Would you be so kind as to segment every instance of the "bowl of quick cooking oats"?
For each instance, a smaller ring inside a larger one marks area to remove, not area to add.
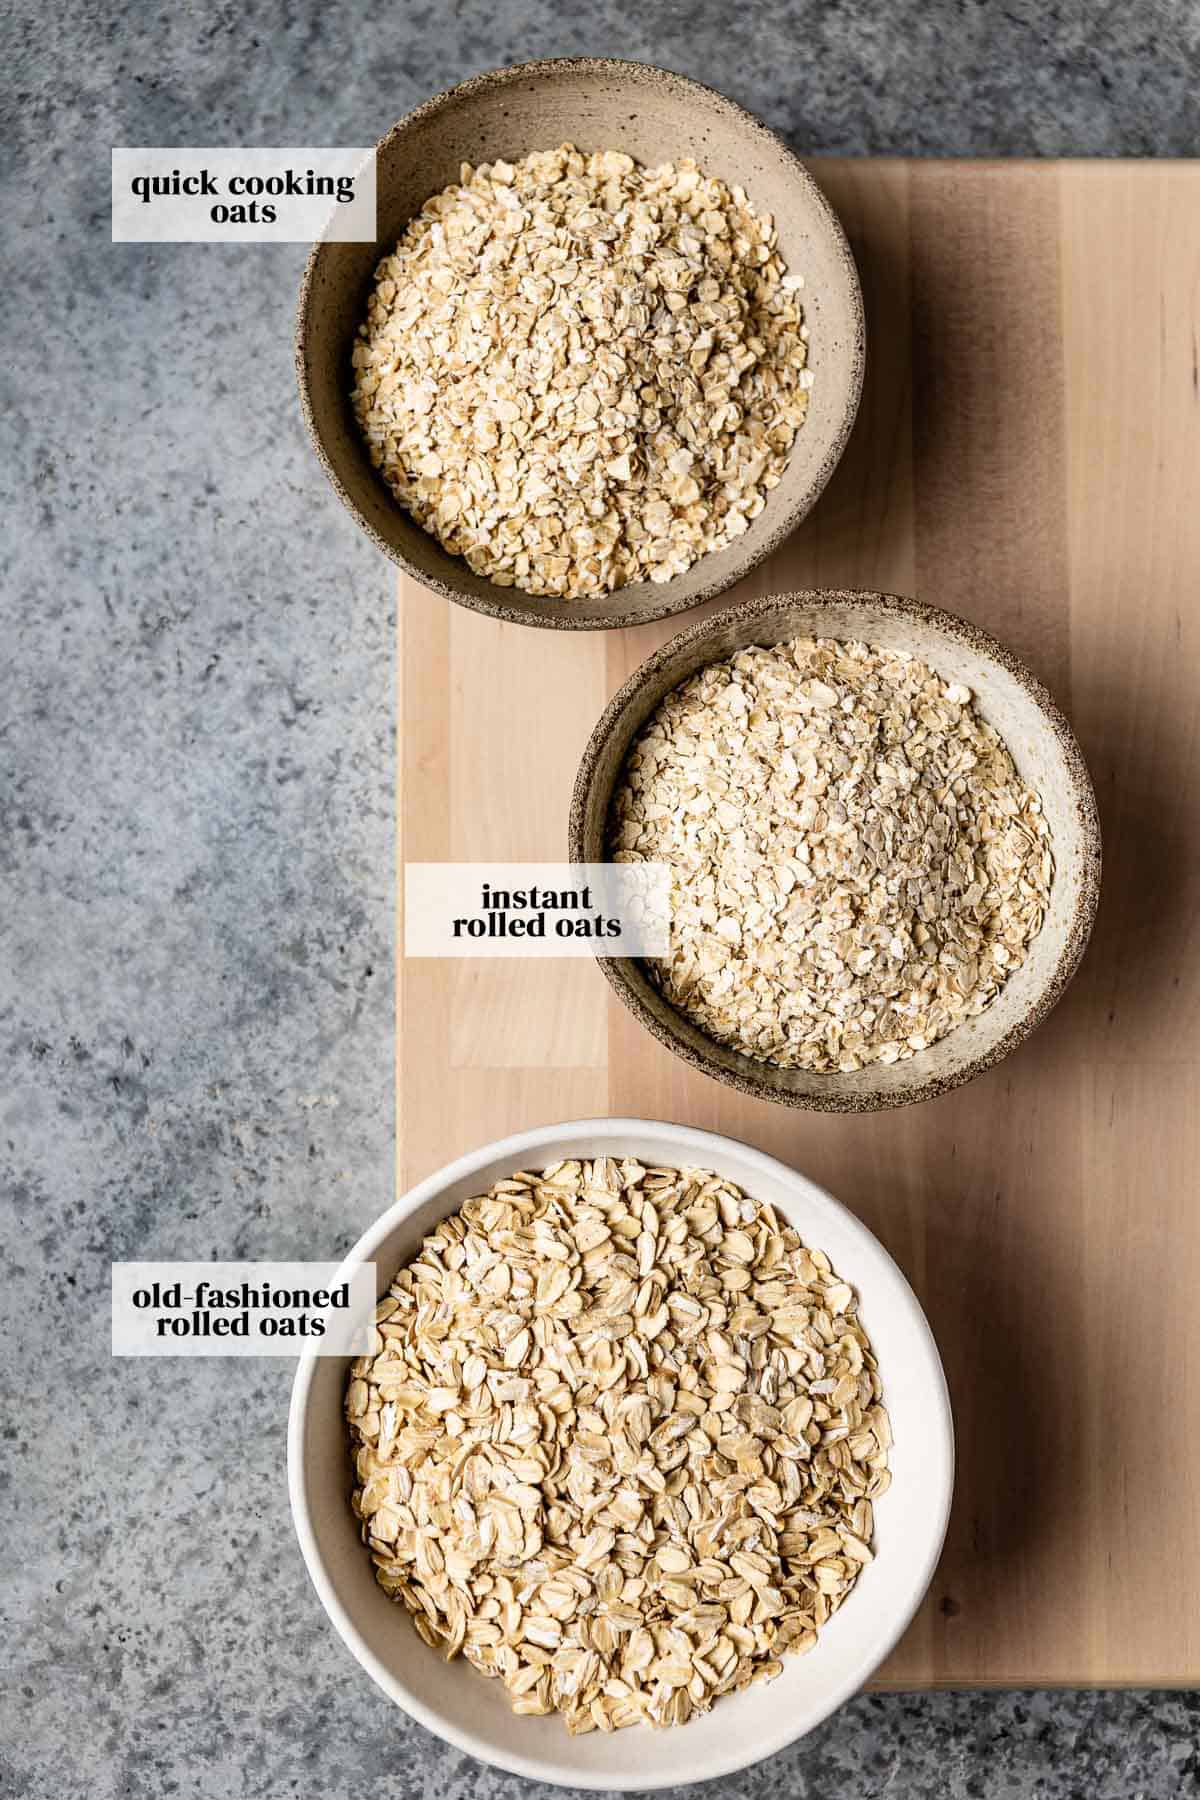
[[[839,223],[814,180],[782,141],[728,99],[685,78],[636,63],[570,58],[486,73],[428,102],[395,126],[377,148],[378,240],[372,244],[317,243],[305,271],[295,351],[304,417],[327,475],[366,533],[414,578],[453,600],[519,623],[570,628],[621,627],[672,614],[723,591],[766,556],[809,511],[835,467],[856,413],[864,360],[863,308],[854,263]]]
[[[538,1128],[466,1156],[403,1197],[362,1239],[349,1260],[375,1264],[378,1299],[371,1338],[358,1359],[306,1357],[297,1371],[289,1437],[289,1481],[300,1544],[319,1596],[352,1652],[392,1699],[450,1743],[520,1775],[584,1788],[636,1791],[729,1774],[779,1749],[814,1726],[871,1675],[911,1618],[937,1565],[952,1492],[953,1448],[949,1403],[937,1351],[915,1296],[881,1245],[844,1208],[791,1169],[733,1140],[671,1124],[609,1119]]]
[[[648,659],[610,702],[585,753],[572,802],[571,857],[666,864],[671,872],[671,954],[654,962],[603,960],[617,993],[655,1036],[694,1066],[751,1094],[820,1110],[868,1110],[933,1097],[996,1064],[1042,1020],[1070,981],[1087,943],[1099,896],[1100,836],[1091,783],[1073,732],[1045,689],[1006,649],[970,623],[914,601],[867,592],[798,593],[745,603],[684,632]]]

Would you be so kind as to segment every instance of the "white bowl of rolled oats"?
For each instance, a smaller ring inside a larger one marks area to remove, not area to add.
[[[1065,990],[1085,950],[1098,903],[1102,845],[1089,773],[1069,724],[1041,683],[1003,646],[972,623],[911,599],[860,591],[797,592],[741,603],[690,627],[647,659],[611,700],[585,752],[574,792],[569,837],[572,860],[666,863],[672,875],[671,955],[655,962],[602,959],[607,978],[649,1031],[695,1067],[752,1095],[821,1110],[864,1111],[931,1098],[991,1068],[1037,1026]]]
[[[460,1749],[522,1776],[585,1789],[643,1791],[731,1774],[798,1739],[861,1687],[888,1654],[920,1605],[939,1558],[953,1485],[953,1424],[939,1355],[915,1294],[878,1240],[838,1202],[782,1163],[730,1138],[665,1123],[607,1118],[538,1128],[481,1148],[420,1183],[365,1233],[346,1263],[374,1262],[379,1300],[370,1352],[356,1361],[305,1354],[296,1373],[289,1428],[289,1489],[301,1550],[320,1600],[354,1657],[403,1710]]]
[[[296,359],[303,412],[320,459],[338,494],[373,541],[420,582],[458,602],[518,623],[567,628],[621,627],[674,613],[726,589],[769,553],[812,507],[836,464],[856,413],[864,363],[863,309],[855,265],[840,225],[813,178],[786,144],[732,102],[699,83],[642,64],[578,57],[491,71],[434,98],[396,125],[377,147],[378,242],[317,244],[307,265],[297,322]]]

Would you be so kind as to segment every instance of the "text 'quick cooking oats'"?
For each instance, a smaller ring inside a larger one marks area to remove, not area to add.
[[[601,1158],[512,1175],[441,1223],[379,1304],[373,1353],[352,1365],[346,1405],[357,1473],[353,1501],[382,1588],[405,1604],[425,1642],[502,1680],[518,1714],[562,1713],[571,1732],[682,1723],[723,1695],[780,1672],[782,1654],[807,1650],[872,1558],[873,1501],[887,1489],[890,1431],[875,1363],[852,1289],[769,1208],[713,1174]]]
[[[1054,872],[1050,836],[1039,796],[1023,783],[1001,738],[977,713],[968,687],[944,680],[914,657],[852,641],[800,638],[768,648],[752,647],[702,670],[668,695],[631,748],[610,809],[609,847],[614,859],[663,861],[673,868],[671,958],[646,965],[667,999],[716,1040],[761,1062],[828,1072],[909,1058],[988,1006],[1024,959],[1043,922]]]
[[[381,264],[354,352],[354,411],[376,468],[416,521],[483,578],[533,594],[572,599],[647,580],[662,584],[746,531],[779,480],[808,401],[807,334],[798,297],[802,279],[784,272],[772,218],[687,159],[650,170],[614,150],[587,155],[567,145],[508,164],[463,165],[460,182],[431,197]]]

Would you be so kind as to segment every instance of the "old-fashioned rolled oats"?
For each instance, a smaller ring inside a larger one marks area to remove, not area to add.
[[[779,480],[808,402],[807,335],[798,294],[803,280],[784,271],[772,217],[686,159],[651,170],[615,150],[586,155],[566,144],[510,164],[463,165],[460,182],[431,197],[379,268],[354,353],[354,411],[376,468],[415,520],[482,577],[538,595],[568,598],[601,594],[644,579],[663,583],[746,531]]]
[[[353,1364],[345,1401],[356,1471],[353,1503],[382,1588],[408,1608],[425,1642],[503,1681],[518,1714],[562,1713],[571,1732],[682,1723],[723,1695],[779,1673],[783,1654],[808,1650],[872,1557],[873,1501],[886,1490],[890,1432],[875,1361],[851,1287],[773,1211],[714,1174],[598,1158],[512,1175],[438,1225],[380,1302],[373,1351]]]
[[[1039,797],[1023,783],[1001,738],[979,715],[968,687],[944,680],[916,658],[856,642],[802,638],[767,648],[753,647],[706,668],[669,694],[632,746],[610,810],[610,854],[617,860],[665,861],[673,869],[671,957],[647,965],[666,998],[715,1039],[759,1061],[829,1073],[909,1058],[988,1006],[1025,956],[1043,921],[1054,871],[1050,835]]]

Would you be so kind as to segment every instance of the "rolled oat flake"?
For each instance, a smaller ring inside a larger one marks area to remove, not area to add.
[[[463,165],[459,182],[431,197],[381,264],[353,353],[355,415],[375,466],[402,506],[449,551],[496,585],[568,600],[647,580],[663,584],[746,531],[780,478],[808,404],[807,333],[799,300],[800,276],[784,271],[772,217],[686,159],[649,170],[617,150],[586,155],[567,144],[511,163]]]
[[[979,715],[968,687],[945,680],[915,657],[858,642],[804,637],[767,647],[752,647],[702,670],[668,695],[632,745],[610,810],[609,853],[616,861],[661,860],[672,867],[672,954],[647,966],[666,998],[714,1039],[760,1062],[831,1073],[912,1057],[987,1008],[1027,955],[1045,916],[1054,871],[1050,835],[1039,796],[1021,780],[1003,740]]]
[[[729,1693],[780,1673],[784,1654],[805,1652],[872,1560],[873,1503],[887,1488],[891,1434],[872,1347],[858,1319],[855,1291],[772,1210],[709,1171],[647,1167],[629,1158],[566,1161],[501,1181],[437,1226],[379,1304],[372,1352],[352,1365],[345,1403],[355,1464],[354,1506],[381,1587],[405,1606],[427,1644],[502,1681],[517,1714],[561,1713],[570,1732],[682,1724]]]

